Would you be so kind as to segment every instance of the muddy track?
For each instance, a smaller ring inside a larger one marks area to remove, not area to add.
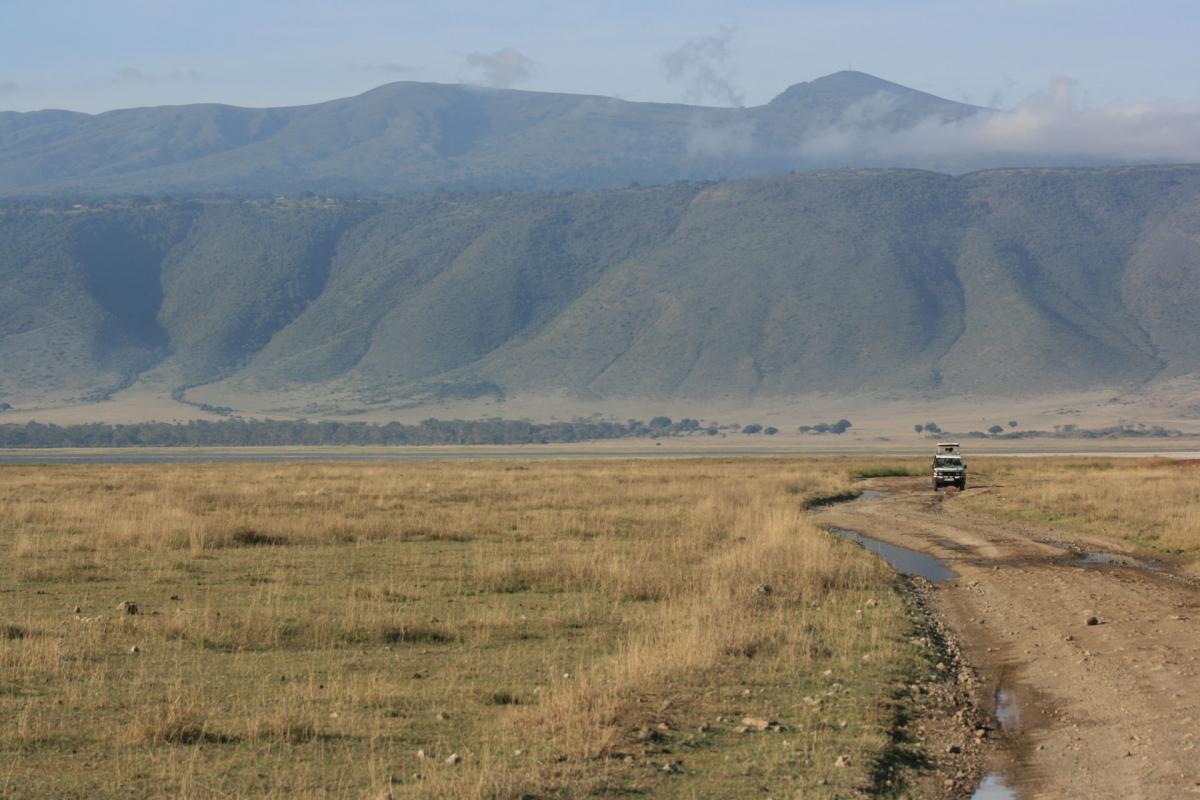
[[[1082,563],[1081,553],[1105,553],[1131,565],[1139,563],[1136,554],[1123,553],[1111,543],[1064,539],[1059,532],[969,513],[959,508],[954,496],[932,492],[923,480],[887,479],[873,484],[892,493],[816,511],[819,524],[860,532],[878,540],[936,556],[958,575],[933,585],[931,607],[960,643],[965,657],[983,681],[982,698],[1000,709],[999,745],[990,749],[990,765],[1021,798],[1153,798],[1200,797],[1200,588],[1167,572],[1109,563]]]

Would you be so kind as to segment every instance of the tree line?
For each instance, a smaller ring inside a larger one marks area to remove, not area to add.
[[[417,424],[287,420],[251,420],[239,418],[191,421],[182,423],[150,422],[126,424],[89,423],[64,426],[34,422],[0,425],[0,448],[251,446],[390,445],[448,445],[562,443],[624,438],[668,436],[702,432],[698,420],[686,419],[675,421],[659,416],[648,423],[633,418],[625,422],[593,420],[556,421],[545,423],[503,419],[465,420],[427,419]]]

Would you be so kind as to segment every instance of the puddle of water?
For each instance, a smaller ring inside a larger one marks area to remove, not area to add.
[[[948,568],[943,561],[930,555],[877,540],[854,531],[834,527],[831,532],[837,536],[851,540],[879,555],[893,568],[906,575],[916,575],[935,582],[957,577],[957,573]]]
[[[1001,730],[1009,731],[1016,730],[1019,725],[1019,713],[1014,695],[1010,690],[1002,688],[996,692],[995,703],[995,719]]]
[[[1077,559],[1076,563],[1082,565],[1106,565],[1131,566],[1130,562],[1125,559],[1115,556],[1103,553],[1090,552],[1085,554],[1081,558]]]
[[[1003,777],[998,773],[993,772],[986,775],[972,795],[972,800],[1016,800],[1017,792],[1006,784]]]
[[[867,500],[871,499],[891,496],[890,492],[876,490],[864,489],[861,493],[858,499],[861,500]]]
[[[1077,559],[1075,563],[1083,566],[1108,565],[1134,568],[1151,571],[1162,571],[1162,565],[1150,562],[1097,552],[1090,552],[1084,554],[1081,558]]]
[[[1080,555],[1080,551],[1068,543],[1057,541],[1047,541],[1046,543],[1058,549],[1069,551],[1079,556],[1072,563],[1082,566],[1115,566],[1139,569],[1154,572],[1161,572],[1165,570],[1165,566],[1161,562],[1151,561],[1145,561],[1128,557],[1098,552],[1084,552]]]

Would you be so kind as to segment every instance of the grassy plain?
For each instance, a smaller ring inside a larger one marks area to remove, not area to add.
[[[802,513],[806,502],[852,490],[849,474],[867,461],[709,458],[688,460],[0,467],[0,797],[216,796],[571,797],[612,795],[667,797],[850,796],[867,789],[904,796],[906,775],[888,771],[898,760],[893,734],[909,682],[930,672],[928,653],[911,642],[915,624],[895,577],[871,555],[816,528]],[[745,716],[781,723],[779,730],[740,731]],[[138,614],[117,610],[122,600],[137,603]]]
[[[990,485],[987,493],[964,496],[959,503],[971,510],[1059,528],[1065,532],[1090,535],[1192,561],[1200,555],[1200,468],[1195,461],[1176,461],[1165,459],[1079,459],[994,459],[972,462],[973,486]]]

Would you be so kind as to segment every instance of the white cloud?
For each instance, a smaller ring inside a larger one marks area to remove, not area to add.
[[[474,52],[467,56],[466,60],[469,67],[484,85],[500,88],[507,88],[527,81],[530,77],[535,65],[534,61],[516,49],[508,47],[489,54]]]
[[[1044,90],[1034,93],[1010,110],[986,110],[952,123],[931,117],[910,128],[898,131],[881,130],[866,123],[885,112],[888,98],[870,98],[850,108],[839,124],[810,135],[797,153],[807,159],[889,159],[982,156],[1048,157],[1069,160],[1125,161],[1200,161],[1200,105],[1162,101],[1089,106],[1083,99],[1078,82],[1058,77]]]
[[[751,120],[705,121],[698,118],[691,125],[685,147],[689,158],[715,158],[720,159],[745,157],[751,155],[755,147],[754,139],[755,127]]]
[[[118,70],[114,78],[114,82],[125,83],[150,83],[155,82],[156,78],[148,72],[132,66],[124,66]]]
[[[684,97],[686,101],[699,104],[709,101],[731,106],[740,106],[744,104],[744,94],[735,84],[734,68],[730,60],[732,42],[736,31],[733,27],[723,26],[718,34],[690,39],[678,48],[662,56],[662,66],[667,79],[684,87]]]

